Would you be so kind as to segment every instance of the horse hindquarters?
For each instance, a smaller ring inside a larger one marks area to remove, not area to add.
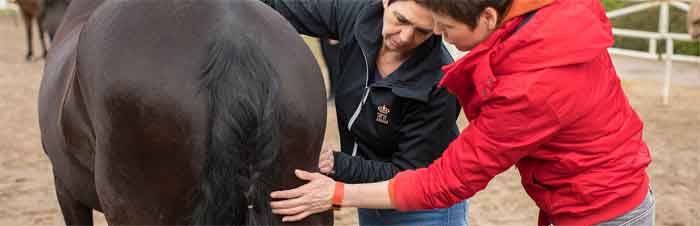
[[[279,224],[279,217],[270,214],[268,198],[270,189],[285,189],[304,183],[294,177],[290,169],[299,168],[309,170],[317,169],[317,163],[325,122],[325,104],[323,86],[319,70],[308,50],[292,28],[270,9],[256,1],[221,1],[185,1],[108,1],[93,14],[81,39],[80,76],[96,137],[95,181],[105,215],[110,224],[127,225],[162,225],[186,224],[192,221],[208,224]],[[330,214],[307,217],[304,225],[328,225],[333,221]],[[200,211],[190,218],[194,206]],[[198,186],[200,197],[194,198]],[[259,22],[266,26],[250,26]],[[281,138],[274,135],[278,128]],[[284,171],[276,174],[274,168]],[[276,155],[279,150],[286,156]]]
[[[99,203],[95,189],[92,170],[93,166],[94,140],[79,85],[75,77],[75,53],[77,49],[78,32],[67,35],[61,42],[56,44],[54,54],[47,59],[39,95],[39,121],[42,137],[42,145],[52,165],[57,197],[67,225],[90,225],[92,221],[92,209],[100,209]]]
[[[105,215],[109,224],[120,225],[180,225],[189,224],[193,208],[193,196],[197,188],[198,177],[201,173],[209,138],[209,89],[200,84],[208,57],[206,32],[196,29],[207,29],[195,18],[209,18],[212,12],[183,7],[179,11],[170,7],[185,2],[155,1],[110,1],[104,3],[91,17],[81,38],[80,65],[80,81],[84,83],[86,100],[95,130],[96,143],[95,164],[95,181]],[[206,1],[202,4],[194,4],[194,8],[206,5]]]

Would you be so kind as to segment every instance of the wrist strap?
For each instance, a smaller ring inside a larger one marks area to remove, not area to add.
[[[335,185],[335,189],[333,194],[332,201],[333,208],[336,210],[338,210],[341,208],[344,195],[344,183],[336,181]]]

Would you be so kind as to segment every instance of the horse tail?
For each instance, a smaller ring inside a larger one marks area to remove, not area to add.
[[[209,48],[209,57],[203,76],[202,90],[209,94],[209,134],[208,147],[198,187],[196,202],[191,221],[195,225],[271,225],[273,220],[269,203],[275,168],[273,164],[277,157],[280,146],[280,134],[277,98],[279,92],[278,75],[268,59],[259,49],[255,39],[244,34],[232,34],[226,35],[214,35],[216,39]]]

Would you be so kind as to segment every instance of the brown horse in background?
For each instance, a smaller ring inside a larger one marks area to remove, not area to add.
[[[57,31],[62,20],[66,10],[71,0],[40,0],[41,5],[42,9],[42,15],[43,19],[41,25],[48,35],[50,41],[52,41]]]
[[[25,57],[27,61],[31,60],[33,55],[33,22],[37,21],[36,22],[39,28],[39,33],[38,35],[41,46],[43,50],[43,54],[42,56],[46,57],[47,53],[46,43],[44,37],[44,31],[42,26],[41,26],[43,19],[41,8],[39,0],[15,0],[15,3],[18,4],[23,21],[25,26],[27,43],[28,49],[27,53]]]
[[[325,128],[325,93],[319,69],[306,45],[284,18],[260,2],[222,0],[134,1],[72,0],[47,59],[39,96],[39,118],[43,147],[52,164],[58,200],[67,225],[92,225],[92,209],[102,211],[110,225],[279,225],[281,218],[271,213],[269,195],[272,190],[290,189],[304,184],[293,175],[293,168],[318,171],[317,162]],[[332,212],[310,216],[295,225],[332,225]]]
[[[47,56],[47,49],[44,33],[49,34],[49,42],[52,40],[54,35],[58,28],[63,16],[69,0],[15,0],[14,2],[19,6],[20,12],[24,22],[26,33],[28,51],[25,57],[27,61],[31,60],[33,53],[33,21],[38,25],[39,31],[38,37],[43,51],[43,57]]]

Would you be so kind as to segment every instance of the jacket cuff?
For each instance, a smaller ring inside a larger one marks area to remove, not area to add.
[[[349,160],[350,156],[344,153],[340,152],[335,152],[334,150],[333,155],[333,173],[329,175],[328,176],[337,181],[346,182],[347,182],[345,174],[349,171],[348,166],[349,168]]]
[[[392,204],[395,208],[402,211],[406,211],[424,209],[419,201],[424,199],[418,198],[423,194],[420,190],[420,183],[416,179],[416,172],[413,170],[408,170],[398,173],[389,183],[389,193]]]

